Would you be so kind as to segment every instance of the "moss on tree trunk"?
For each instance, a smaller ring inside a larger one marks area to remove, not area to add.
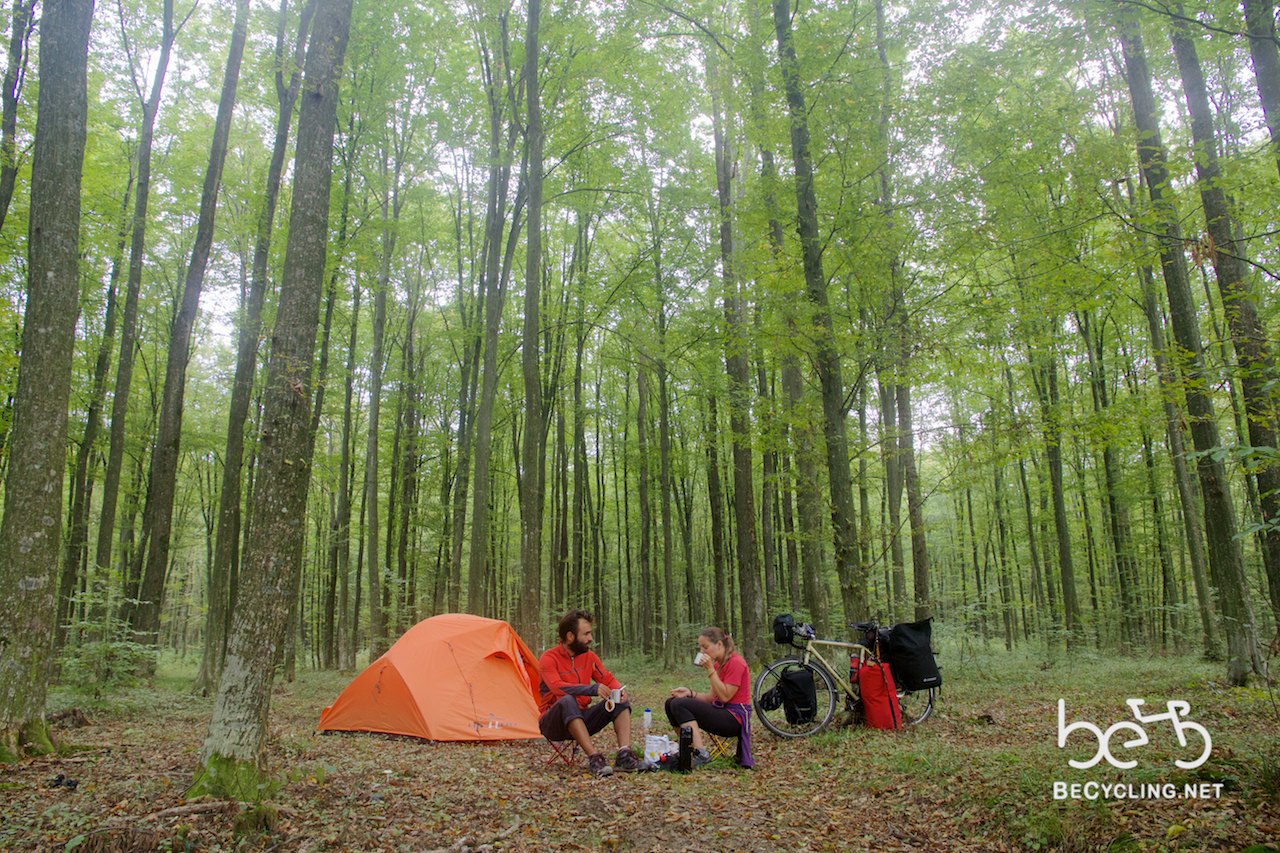
[[[200,767],[192,784],[185,794],[188,799],[202,795],[208,795],[222,799],[256,802],[270,798],[276,787],[270,776],[260,768],[256,762],[233,758],[215,753],[207,758]]]
[[[48,755],[57,752],[46,721],[41,717],[27,721],[18,727],[0,731],[0,764],[10,763],[29,756]]]

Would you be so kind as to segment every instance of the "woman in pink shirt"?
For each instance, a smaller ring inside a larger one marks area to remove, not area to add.
[[[703,656],[701,665],[708,677],[709,691],[700,693],[688,687],[675,687],[665,705],[666,714],[672,726],[677,728],[686,726],[691,729],[694,751],[693,761],[695,766],[703,765],[712,760],[703,745],[702,730],[721,736],[738,738],[737,762],[747,769],[754,766],[750,748],[751,682],[749,670],[744,658],[738,653],[731,637],[718,627],[709,627],[700,632],[698,642]]]

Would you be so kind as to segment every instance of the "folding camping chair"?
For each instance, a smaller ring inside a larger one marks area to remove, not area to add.
[[[737,749],[737,738],[730,736],[720,736],[703,729],[702,733],[705,747],[712,759],[724,758],[732,761],[736,761]]]
[[[577,757],[579,750],[577,742],[571,739],[564,741],[547,741],[552,750],[552,754],[547,758],[546,765],[551,766],[556,764],[557,760],[562,762],[569,767],[575,767],[577,763]]]

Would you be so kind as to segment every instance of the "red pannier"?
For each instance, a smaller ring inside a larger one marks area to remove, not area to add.
[[[876,663],[870,659],[858,665],[854,660],[854,667],[862,701],[865,722],[868,727],[889,730],[901,729],[903,725],[897,693],[890,667],[887,663]]]

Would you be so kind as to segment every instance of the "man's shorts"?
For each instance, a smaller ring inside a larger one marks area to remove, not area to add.
[[[602,701],[590,705],[585,711],[581,709],[575,697],[567,695],[562,697],[541,716],[539,722],[540,731],[548,741],[564,741],[572,738],[567,726],[574,719],[582,719],[590,736],[602,729],[624,711],[630,708],[629,702],[617,702],[612,711],[608,711],[606,702]]]

